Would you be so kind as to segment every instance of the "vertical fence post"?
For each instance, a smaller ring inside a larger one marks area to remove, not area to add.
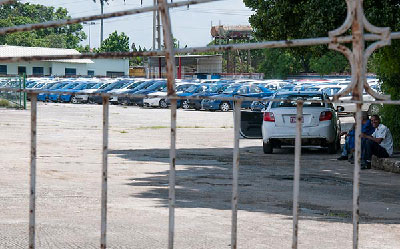
[[[292,245],[292,249],[296,249],[298,244],[298,215],[299,205],[298,206],[299,195],[300,170],[301,147],[301,143],[303,115],[303,101],[297,101],[297,108],[296,127],[295,150],[295,162],[294,173],[293,196],[293,232]]]
[[[171,99],[171,122],[170,145],[170,159],[169,182],[169,219],[168,242],[168,248],[171,249],[174,247],[174,233],[175,225],[174,227],[175,215],[175,201],[176,203],[175,194],[176,173],[175,169],[176,163],[176,129],[177,99]]]
[[[102,159],[102,182],[101,205],[101,247],[102,249],[107,247],[106,244],[107,216],[107,179],[108,157],[108,138],[109,116],[109,96],[103,96],[103,136]]]
[[[353,14],[354,18],[352,23],[353,49],[353,59],[354,65],[352,68],[352,83],[356,83],[353,89],[353,99],[363,101],[363,94],[366,66],[364,60],[365,45],[364,36],[364,21],[363,19],[364,15],[362,7],[362,0],[354,0],[355,10]],[[359,175],[360,167],[361,145],[361,140],[360,136],[361,132],[361,110],[362,104],[357,103],[355,140],[355,160],[354,169],[353,192],[353,249],[358,249],[359,229]]]
[[[233,160],[233,164],[232,195],[232,207],[231,242],[231,249],[237,249],[237,222],[238,200],[238,187],[239,165],[239,160],[240,156],[239,149],[239,145],[241,118],[241,105],[242,101],[239,100],[234,102],[234,110],[233,114],[234,122],[234,141]]]
[[[33,93],[31,97],[31,144],[30,177],[30,191],[29,214],[29,249],[35,249],[35,231],[36,233],[35,224],[35,215],[36,209],[35,211],[36,189],[36,172],[37,140],[37,100],[37,94]]]
[[[356,117],[355,140],[355,151],[354,158],[355,162],[354,165],[353,188],[353,248],[356,249],[358,248],[359,222],[359,197],[360,193],[359,189],[360,175],[360,169],[361,147],[361,136],[360,138],[361,130],[361,108],[362,104],[356,103]]]
[[[171,124],[170,157],[169,186],[169,219],[168,242],[168,248],[173,249],[174,245],[174,241],[175,217],[175,180],[176,174],[175,170],[176,156],[176,119],[177,99],[171,99]],[[157,0],[159,9],[158,11],[161,15],[164,38],[167,79],[168,96],[176,97],[175,84],[175,55],[171,23],[168,6],[166,0]]]

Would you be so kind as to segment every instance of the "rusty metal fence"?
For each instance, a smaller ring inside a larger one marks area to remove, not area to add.
[[[400,104],[400,101],[389,100],[389,96],[380,95],[372,90],[366,82],[366,65],[369,57],[374,50],[386,45],[390,45],[391,39],[400,39],[400,32],[391,33],[389,28],[382,28],[376,27],[369,23],[364,14],[361,0],[346,0],[347,6],[347,16],[342,26],[335,30],[329,32],[328,37],[252,43],[248,43],[178,49],[174,49],[169,8],[185,6],[209,2],[214,0],[196,0],[167,3],[167,0],[158,0],[156,6],[147,7],[65,20],[53,21],[42,23],[0,28],[0,35],[10,33],[65,25],[100,19],[104,19],[137,14],[157,10],[161,13],[164,36],[164,50],[158,51],[111,53],[92,53],[76,55],[17,57],[1,57],[0,61],[11,62],[31,61],[61,59],[100,58],[118,58],[123,57],[164,55],[167,61],[168,97],[171,101],[170,159],[169,180],[169,212],[168,249],[174,248],[175,215],[175,184],[176,140],[177,100],[183,98],[176,95],[174,82],[175,76],[174,53],[190,53],[212,51],[222,51],[273,48],[282,48],[319,45],[328,45],[330,49],[343,53],[350,62],[352,74],[351,81],[347,88],[331,100],[319,101],[315,102],[355,103],[357,108],[356,115],[356,129],[355,158],[353,184],[353,249],[358,248],[359,232],[359,203],[361,140],[361,108],[364,103],[389,104]],[[46,90],[21,90],[10,88],[0,88],[0,90],[6,90],[18,92],[25,92],[31,94],[31,139],[29,227],[29,248],[35,248],[35,242],[36,224],[35,220],[36,182],[36,162],[37,134],[36,130],[37,118],[37,94]],[[239,172],[239,135],[241,117],[240,110],[241,102],[247,100],[261,100],[253,98],[218,98],[224,100],[234,100],[234,132],[232,200],[231,248],[237,248],[238,180]],[[107,248],[107,184],[108,154],[109,102],[109,94],[101,94],[103,101],[103,119],[102,178],[100,248]],[[297,248],[298,243],[299,199],[300,166],[303,103],[300,99],[297,103],[297,120],[296,129],[293,196],[293,225],[292,248]],[[377,100],[375,101],[363,101],[362,93],[364,89]],[[349,101],[341,101],[341,97],[351,92],[354,98]],[[352,49],[347,48],[343,43],[352,43]],[[352,35],[343,36],[350,27]],[[373,42],[366,48],[365,41]],[[214,97],[199,97],[203,99],[211,99]],[[1,5],[10,1],[0,1]],[[144,95],[136,95],[136,97],[144,98]],[[366,29],[369,33],[364,33]]]

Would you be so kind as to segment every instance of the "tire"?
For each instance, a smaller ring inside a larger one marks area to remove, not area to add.
[[[185,109],[189,109],[190,107],[187,101],[188,100],[184,100],[182,103],[182,108]]]
[[[71,99],[71,103],[76,104],[78,103],[78,99],[77,101],[76,97],[72,97]]]
[[[380,106],[376,104],[371,104],[369,107],[368,111],[368,115],[377,115],[379,114]]]
[[[159,102],[159,107],[162,108],[167,108],[168,106],[168,105],[164,99],[161,99]]]
[[[338,150],[338,144],[336,140],[335,142],[331,143],[328,144],[328,153],[331,154],[336,154]]]
[[[267,143],[263,142],[263,150],[264,154],[272,154],[273,152],[273,147],[271,143]]]
[[[230,107],[229,103],[227,102],[222,102],[220,105],[220,109],[222,112],[226,112],[229,111]]]

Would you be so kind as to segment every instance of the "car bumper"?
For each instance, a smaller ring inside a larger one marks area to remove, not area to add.
[[[333,126],[331,122],[321,122],[319,126],[303,127],[302,132],[302,142],[304,139],[304,143],[301,145],[315,145],[315,143],[319,143],[321,146],[324,143],[331,143],[335,142],[337,132]],[[262,126],[262,130],[263,140],[266,143],[272,141],[270,140],[280,141],[285,143],[294,142],[296,135],[296,127],[277,127],[274,122],[264,122]]]

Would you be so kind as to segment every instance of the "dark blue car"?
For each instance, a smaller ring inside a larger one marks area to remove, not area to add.
[[[274,92],[264,87],[257,84],[236,84],[229,87],[221,94],[214,96],[221,98],[244,97],[249,97],[262,98],[266,97],[271,96]],[[206,99],[202,101],[202,107],[203,109],[212,111],[219,110],[226,112],[233,108],[233,101],[229,100],[210,99],[208,100]],[[241,108],[250,108],[252,101],[243,101]]]
[[[74,93],[78,92],[82,90],[88,89],[97,84],[93,82],[82,82],[78,84],[78,85],[71,89],[65,90],[69,93],[65,93],[60,96],[60,100],[61,102],[65,102],[67,103],[71,102],[74,97]],[[74,101],[75,103],[77,102],[75,101]]]
[[[210,85],[205,91],[198,93],[193,94],[192,97],[203,97],[214,96],[222,93],[225,89],[229,87],[230,84],[225,84],[211,84]],[[202,99],[189,99],[188,98],[187,103],[191,109],[200,110],[201,108],[201,103]]]
[[[130,94],[141,94],[145,95],[154,92],[160,91],[164,89],[167,85],[167,81],[165,80],[152,80],[148,81],[145,81],[135,88],[127,91],[123,93]],[[135,104],[141,106],[143,106],[143,99],[141,98],[130,96],[126,96],[128,97],[121,98],[122,104],[128,105],[132,105]]]

